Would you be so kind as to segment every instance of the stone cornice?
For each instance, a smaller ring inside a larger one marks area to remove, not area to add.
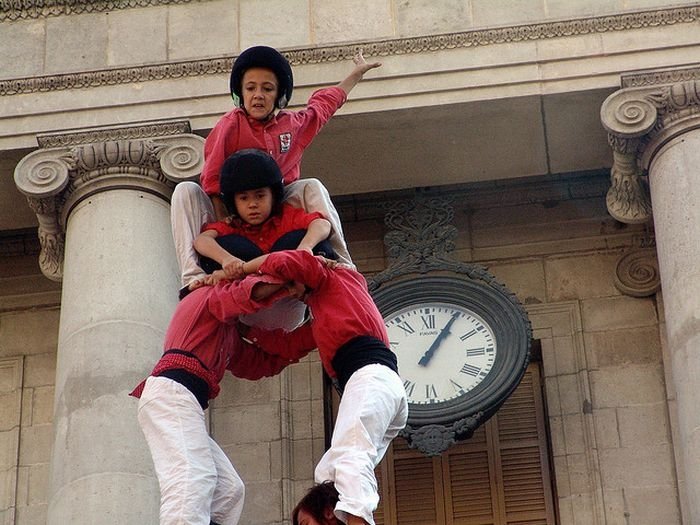
[[[451,49],[550,39],[600,33],[613,32],[686,23],[697,23],[700,18],[700,6],[690,6],[642,11],[561,21],[555,21],[445,34],[376,41],[362,44],[365,57],[416,54]],[[217,58],[184,61],[35,77],[0,80],[0,96],[71,89],[78,89],[177,78],[224,74],[229,72],[234,55]],[[283,52],[292,65],[300,65],[342,61],[352,59],[360,44],[293,49]],[[94,2],[98,4],[139,4],[147,0],[122,2]]]
[[[175,184],[182,180],[191,180],[200,174],[203,163],[203,139],[199,136],[189,133],[189,123],[173,121],[127,126],[113,129],[97,128],[41,137],[42,147],[23,158],[16,167],[14,177],[16,186],[27,198],[28,204],[36,214],[39,225],[38,234],[41,247],[39,262],[43,274],[51,280],[61,280],[65,230],[71,210],[79,203],[95,194],[113,189],[130,189],[147,192],[168,200]]]
[[[178,121],[164,122],[160,121],[151,123],[142,123],[116,128],[111,127],[86,129],[49,134],[37,135],[37,141],[40,148],[70,147],[84,144],[111,141],[140,139],[191,133],[191,128],[188,121]]]
[[[651,72],[645,80],[637,76],[638,81],[647,83],[642,87],[626,87],[610,95],[601,106],[601,121],[608,134],[609,143],[613,151],[613,166],[611,170],[611,186],[606,198],[608,209],[613,217],[625,223],[642,223],[651,219],[652,213],[648,184],[645,176],[651,160],[659,149],[670,140],[689,129],[700,128],[700,69],[695,66],[690,68]]]
[[[0,0],[0,22],[27,19],[32,19],[73,14],[90,13],[128,9],[136,7],[143,7],[173,4],[183,4],[202,0]]]
[[[625,88],[644,87],[666,85],[682,82],[696,80],[700,80],[700,66],[696,67],[646,71],[623,75],[621,79],[621,87]]]

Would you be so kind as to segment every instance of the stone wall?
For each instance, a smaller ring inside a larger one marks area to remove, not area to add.
[[[49,464],[53,432],[52,420],[60,298],[59,287],[42,276],[39,270],[37,242],[22,235],[0,237],[0,354],[0,448],[0,524],[39,524],[45,522],[46,517]]]
[[[164,0],[71,2],[34,0],[20,3],[24,9],[5,7],[0,12],[0,23],[4,53],[0,58],[0,78],[13,78],[209,57],[236,53],[249,46],[262,43],[281,48],[303,47],[438,34],[475,29],[617,13],[668,6],[669,2],[658,0],[600,0],[581,2],[562,0],[513,0],[494,2],[487,0],[394,0],[351,2],[336,0],[270,0],[263,2],[252,0],[206,0],[202,1]],[[679,0],[671,3],[678,6],[696,4],[691,0]]]
[[[654,236],[642,226],[623,225],[613,220],[605,210],[606,173],[448,188],[440,194],[453,199],[458,235],[454,257],[482,263],[517,294],[530,313],[535,337],[542,342],[547,406],[561,524],[680,524],[680,516],[669,407],[664,374],[659,305],[655,296],[631,297],[621,293],[615,283],[620,258],[648,243]],[[0,262],[0,394],[3,398],[0,437],[3,484],[0,518],[23,525],[42,523],[45,515],[59,300],[57,286],[38,276],[34,254],[4,249]],[[280,525],[312,481],[313,466],[324,450],[323,393],[319,361],[314,354],[277,377],[253,383],[227,377],[210,412],[211,430],[247,483],[246,524]],[[398,198],[412,198],[413,190],[337,200],[350,246],[359,269],[369,275],[386,266],[383,244],[383,204]]]

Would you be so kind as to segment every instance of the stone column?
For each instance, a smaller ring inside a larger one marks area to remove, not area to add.
[[[37,215],[42,248],[40,262],[43,273],[53,280],[63,280],[54,405],[54,434],[49,492],[48,525],[158,523],[159,490],[148,449],[136,419],[137,400],[127,394],[150,370],[161,352],[163,335],[177,300],[179,277],[170,228],[169,199],[176,181],[196,177],[202,168],[202,138],[191,134],[187,122],[171,122],[112,129],[87,130],[76,133],[39,137],[40,149],[22,158],[15,171],[15,182]]]
[[[612,185],[607,197],[608,211],[618,220],[628,223],[638,223],[653,219],[667,333],[669,393],[675,393],[677,409],[677,427],[674,442],[676,449],[683,514],[685,523],[700,523],[700,263],[700,128],[700,67],[682,70],[653,72],[623,79],[623,88],[610,96],[604,103],[601,110],[602,121],[608,132],[614,155],[614,163],[611,174]]]

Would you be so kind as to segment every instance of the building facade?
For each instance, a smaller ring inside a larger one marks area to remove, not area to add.
[[[397,440],[379,471],[383,502],[376,521],[385,524],[700,524],[700,424],[698,417],[700,278],[698,271],[700,124],[700,3],[688,1],[428,0],[337,1],[333,0],[34,0],[0,2],[0,391],[0,522],[10,524],[157,523],[159,493],[149,454],[135,419],[136,401],[126,395],[160,356],[163,334],[178,298],[179,278],[170,231],[169,198],[177,181],[196,180],[203,164],[202,143],[218,118],[232,107],[227,85],[232,59],[250,45],[265,44],[281,49],[291,62],[296,83],[290,109],[301,109],[313,90],[339,82],[350,70],[356,49],[383,66],[369,72],[306,152],[301,174],[323,180],[337,205],[354,262],[369,278],[392,263],[384,238],[395,226],[384,221],[389,209],[430,199],[446,204],[456,236],[448,251],[456,260],[483,265],[519,297],[533,325],[533,363],[517,392],[475,437],[429,459]],[[313,467],[327,445],[333,402],[314,354],[275,377],[253,383],[228,377],[209,412],[210,430],[246,481],[244,524],[281,525],[313,479]]]

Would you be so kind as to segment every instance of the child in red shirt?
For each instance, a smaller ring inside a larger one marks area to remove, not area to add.
[[[297,361],[307,353],[306,349],[314,343],[308,331],[305,343],[287,351],[283,349],[285,340],[275,342],[276,351],[286,357],[269,354],[239,338],[235,323],[240,314],[252,312],[261,305],[241,299],[249,294],[242,288],[254,286],[255,280],[220,282],[217,286],[199,286],[177,305],[165,336],[163,354],[148,377],[135,388],[131,395],[139,397],[138,420],[150,449],[161,492],[160,523],[170,525],[185,523],[192,525],[237,524],[243,508],[244,485],[227,456],[208,434],[204,413],[210,401],[219,395],[219,385],[227,369],[237,377],[253,380],[277,374],[289,364]]]
[[[194,241],[194,247],[202,257],[202,267],[208,274],[221,268],[229,279],[243,278],[242,263],[263,254],[284,249],[297,249],[311,251],[330,235],[331,225],[319,212],[308,213],[283,202],[283,184],[280,169],[272,158],[264,152],[254,149],[245,149],[232,154],[223,164],[221,178],[221,198],[229,213],[225,220],[203,225],[202,232]]]
[[[289,294],[305,302],[312,312],[311,331],[325,370],[343,392],[329,450],[324,455],[315,469],[315,482],[333,481],[340,497],[334,508],[335,516],[348,525],[363,524],[374,525],[373,514],[379,500],[374,469],[381,460],[391,441],[405,425],[408,411],[405,388],[398,374],[396,356],[390,349],[384,321],[368,291],[364,277],[352,268],[316,257],[306,251],[283,251],[264,255],[243,265],[246,274],[258,273],[255,279],[266,278],[285,282],[286,293],[278,291],[281,285],[259,282],[240,290],[250,294],[239,298],[243,302],[253,299],[262,303]],[[309,344],[305,326],[303,331],[283,334],[278,331],[268,332],[253,327],[246,336],[271,352],[276,351],[275,344],[285,340],[283,352]]]
[[[277,50],[264,46],[255,46],[244,51],[235,61],[231,72],[230,89],[238,107],[221,117],[206,139],[205,146],[205,163],[201,177],[202,188],[192,181],[177,184],[171,200],[171,219],[176,251],[182,275],[181,279],[183,288],[204,275],[193,246],[194,239],[200,232],[202,223],[223,220],[227,212],[219,197],[220,189],[219,178],[222,164],[229,155],[240,149],[255,148],[270,154],[280,166],[285,186],[285,200],[294,206],[310,211],[319,211],[332,223],[332,232],[329,239],[341,261],[351,264],[338,215],[324,186],[316,179],[299,179],[302,154],[325,124],[344,103],[348,94],[368,70],[381,66],[379,62],[367,63],[360,52],[354,58],[355,67],[347,77],[336,86],[319,90],[313,93],[305,109],[294,112],[283,110],[291,97],[293,89],[293,76],[289,63]]]
[[[318,212],[309,213],[282,202],[283,186],[280,170],[274,160],[264,152],[252,148],[236,152],[227,159],[222,168],[221,185],[221,197],[231,215],[226,220],[204,225],[202,233],[195,239],[195,249],[202,255],[201,266],[208,274],[222,268],[226,279],[241,279],[244,275],[242,269],[243,262],[253,259],[261,254],[284,249],[293,249],[322,252],[331,257],[335,256],[327,239],[331,230],[331,224]],[[305,304],[288,297],[259,312],[241,317],[243,323],[271,329],[280,328],[291,331],[303,321],[306,310]]]

